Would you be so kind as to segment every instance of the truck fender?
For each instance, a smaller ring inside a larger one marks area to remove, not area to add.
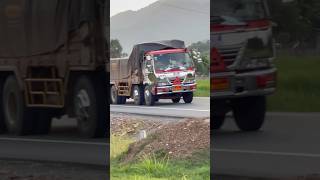
[[[17,67],[9,66],[1,66],[0,69],[0,78],[5,78],[10,75],[14,75],[15,76],[17,80],[21,91],[24,91],[25,89],[25,85],[22,77],[21,76],[21,75],[18,70]]]

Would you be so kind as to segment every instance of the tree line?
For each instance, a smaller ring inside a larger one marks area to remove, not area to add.
[[[305,48],[310,48],[314,47],[318,42],[316,37],[320,35],[320,0],[295,0],[289,3],[284,3],[279,0],[268,0],[269,5],[272,19],[275,23],[274,32],[276,40],[284,46],[289,48],[295,46],[305,46]]]

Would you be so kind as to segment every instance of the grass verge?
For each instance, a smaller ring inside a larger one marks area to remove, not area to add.
[[[210,80],[208,79],[199,79],[201,80],[197,80],[197,89],[194,95],[197,97],[209,97],[210,95]]]
[[[269,111],[294,112],[320,112],[320,71],[319,69],[320,65],[320,61],[319,57],[305,57],[280,56],[276,61],[276,65],[278,69],[278,84],[277,91],[274,95],[269,97],[268,102],[268,107]]]
[[[129,145],[134,141],[129,138],[112,136],[111,141],[111,180],[126,180],[130,179],[135,180],[210,180],[210,169],[209,152],[200,152],[196,154],[192,158],[188,159],[178,160],[171,160],[165,155],[161,154],[157,154],[150,156],[146,156],[139,161],[133,163],[133,162],[124,165],[121,161],[121,157],[127,152]]]

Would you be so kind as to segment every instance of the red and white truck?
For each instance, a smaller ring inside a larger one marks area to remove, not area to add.
[[[274,93],[276,86],[276,76],[277,70],[274,66],[275,51],[272,30],[272,25],[266,0],[215,0],[211,7],[211,88],[213,128],[218,130],[223,124],[227,113],[232,111],[236,123],[239,128],[244,131],[252,131],[259,130],[262,126],[264,122],[266,109],[266,96]]]
[[[135,45],[129,58],[123,58],[111,59],[110,69],[111,75],[110,79],[111,93],[111,102],[114,104],[126,104],[126,99],[133,98],[136,105],[141,105],[145,104],[151,106],[160,99],[172,99],[172,103],[178,103],[182,98],[185,103],[191,103],[193,100],[193,93],[196,89],[195,70],[194,62],[188,49],[186,49],[183,41],[175,40],[171,40],[169,41],[164,41],[151,43],[147,43]]]

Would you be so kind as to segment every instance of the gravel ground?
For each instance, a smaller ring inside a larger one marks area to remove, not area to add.
[[[108,176],[107,175],[107,168],[91,166],[86,166],[82,165],[53,163],[40,162],[18,161],[0,160],[0,179],[3,180],[107,180]]]

